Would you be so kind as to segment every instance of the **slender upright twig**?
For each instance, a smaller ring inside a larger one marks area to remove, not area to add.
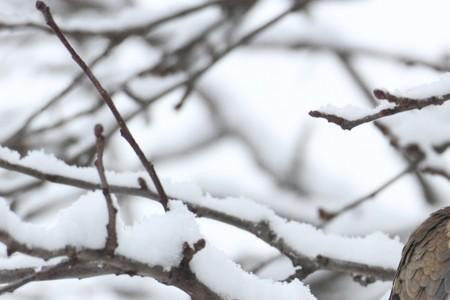
[[[111,195],[110,188],[106,176],[103,161],[103,155],[104,151],[105,141],[103,134],[103,126],[100,124],[96,124],[94,131],[96,138],[97,159],[96,159],[95,163],[100,179],[102,191],[106,201],[108,214],[107,235],[105,246],[105,250],[108,255],[113,255],[115,250],[118,246],[116,224],[117,209],[114,206],[113,201]]]

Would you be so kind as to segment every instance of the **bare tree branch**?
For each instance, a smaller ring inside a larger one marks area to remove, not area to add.
[[[165,210],[168,211],[168,199],[163,187],[152,163],[147,159],[131,133],[124,119],[116,107],[111,97],[98,80],[89,67],[78,54],[66,38],[63,33],[55,22],[48,6],[42,1],[36,1],[36,7],[43,15],[46,21],[47,25],[49,25],[71,55],[73,59],[79,66],[90,80],[100,95],[111,111],[115,118],[121,131],[121,134],[130,145],[136,154],[152,180],[159,195],[161,203]]]

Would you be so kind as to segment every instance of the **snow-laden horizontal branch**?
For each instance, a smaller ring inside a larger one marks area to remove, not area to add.
[[[170,181],[162,180],[170,198],[182,200],[190,210],[200,216],[214,219],[248,231],[252,233],[272,246],[291,259],[294,265],[303,266],[298,277],[303,277],[316,270],[321,269],[339,270],[350,274],[362,272],[366,275],[382,280],[388,280],[393,277],[395,267],[399,258],[402,245],[397,240],[393,240],[380,233],[373,234],[362,238],[353,238],[325,233],[308,224],[304,224],[287,220],[278,216],[270,209],[246,199],[229,198],[221,199],[206,195],[196,185],[184,183],[174,183]],[[101,189],[95,168],[89,167],[82,168],[70,166],[50,155],[40,152],[31,152],[21,159],[18,153],[5,148],[0,148],[0,167],[32,176],[44,180],[90,190],[95,189]],[[140,188],[138,181],[139,176],[148,180],[148,175],[144,172],[135,173],[131,172],[118,173],[106,171],[110,186],[110,192],[116,193],[141,196],[153,199],[159,199],[152,186],[149,190]],[[316,257],[325,256],[332,260],[337,259],[335,264],[323,264]]]
[[[108,221],[107,206],[100,191],[87,193],[67,208],[62,210],[51,225],[32,224],[24,222],[10,210],[4,200],[0,200],[0,239],[7,247],[10,255],[17,252],[46,259],[64,256],[75,259],[73,265],[96,261],[100,274],[104,273],[103,266],[117,274],[128,274],[154,277],[162,282],[172,284],[188,292],[194,299],[272,299],[277,295],[284,295],[283,299],[298,299],[311,300],[315,299],[301,282],[297,280],[287,283],[282,283],[260,279],[256,276],[245,272],[218,250],[209,246],[190,257],[187,266],[182,265],[186,244],[194,246],[202,238],[193,214],[179,201],[170,201],[170,210],[166,214],[149,216],[131,225],[125,225],[118,213],[117,226],[118,246],[113,255],[105,255],[104,244],[108,234],[106,228]],[[203,298],[198,298],[198,292],[189,293],[192,288],[202,288],[208,291]],[[220,276],[212,276],[211,272],[225,274],[230,277],[225,283]],[[189,272],[195,274],[194,278],[189,278]],[[48,277],[46,273],[35,277]],[[62,271],[60,276],[65,276]],[[193,283],[192,287],[186,286]]]

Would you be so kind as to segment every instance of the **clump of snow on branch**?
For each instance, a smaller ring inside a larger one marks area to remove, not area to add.
[[[129,226],[120,226],[118,232],[118,247],[116,253],[122,254],[127,257],[146,263],[152,266],[160,265],[167,269],[178,265],[182,258],[180,250],[184,242],[188,242],[191,245],[202,238],[193,214],[179,201],[170,201],[170,211],[163,215],[154,215],[146,218]]]
[[[197,195],[197,197],[188,199],[188,201],[223,212],[254,223],[266,222],[277,236],[298,252],[314,258],[318,255],[324,255],[333,258],[344,260],[348,260],[371,265],[376,265],[388,268],[395,268],[398,263],[403,245],[398,239],[393,239],[380,232],[377,232],[364,237],[348,237],[332,234],[328,234],[317,228],[311,225],[287,220],[278,216],[270,209],[254,202],[243,198],[233,198],[219,199],[209,196],[205,196]]]
[[[24,222],[10,210],[5,200],[0,200],[0,229],[25,244],[32,249],[33,247],[51,250],[58,250],[70,245],[78,248],[99,249],[104,247],[106,235],[107,212],[103,194],[99,191],[89,193],[83,196],[71,206],[61,211],[54,222],[48,225],[39,225]],[[171,201],[170,206],[170,211],[163,215],[153,215],[146,218],[129,226],[125,226],[122,220],[118,216],[118,247],[115,253],[153,266],[162,266],[167,272],[173,267],[178,266],[183,256],[182,251],[185,242],[191,245],[201,238],[198,227],[193,214],[179,201]],[[212,247],[208,247],[196,255],[191,263],[192,270],[200,280],[210,288],[227,299],[272,299],[277,295],[283,299],[293,299],[312,300],[316,299],[300,281],[295,280],[290,283],[281,283],[266,279],[261,279],[244,271],[218,250]],[[25,260],[20,256],[22,263],[29,261],[31,266],[38,266],[37,259]],[[218,272],[225,276],[216,276]]]
[[[424,84],[409,88],[403,89],[394,90],[393,94],[403,97],[406,97],[419,100],[435,96],[445,95],[450,93],[450,73],[441,74],[437,79]]]
[[[57,158],[53,154],[48,154],[43,151],[31,151],[27,153],[27,155],[21,158],[18,152],[0,146],[0,159],[10,163],[12,163],[42,171],[48,174],[66,176],[80,180],[84,180],[95,183],[100,183],[98,173],[94,167],[82,167],[70,166]],[[140,177],[147,177],[145,172],[138,173],[128,172],[117,173],[107,170],[106,175],[110,184],[119,184],[138,187],[137,178]]]
[[[226,258],[225,254],[206,245],[206,248],[197,254],[193,259],[190,265],[193,271],[200,280],[219,293],[226,299],[268,300],[273,299],[294,300],[298,299],[305,300],[312,300],[316,299],[310,292],[309,288],[305,286],[297,279],[289,283],[283,282],[274,282],[268,279],[259,279],[256,275],[250,274],[244,271],[236,264]],[[216,276],[221,273],[224,276]]]
[[[19,242],[25,244],[30,247],[37,247],[49,250],[61,249],[69,245],[77,248],[82,247],[94,249],[99,249],[103,247],[106,236],[107,212],[105,202],[100,191],[86,194],[68,208],[60,212],[56,220],[48,225],[28,223],[24,222],[14,213],[9,208],[7,202],[3,199],[0,200],[0,230],[7,233],[12,236]]]
[[[36,247],[48,250],[56,250],[71,246],[78,248],[97,249],[103,249],[106,238],[106,226],[108,219],[105,201],[101,192],[97,191],[82,196],[68,208],[62,210],[58,215],[55,221],[49,224],[35,224],[23,222],[17,215],[11,212],[5,200],[0,200],[0,229],[12,236],[19,242],[24,244],[31,248]],[[201,238],[197,224],[192,213],[179,201],[171,201],[171,210],[167,214],[148,217],[127,227],[118,215],[118,246],[116,253],[145,263],[151,266],[158,265],[168,269],[179,264],[182,257],[181,251],[184,241],[191,245]]]

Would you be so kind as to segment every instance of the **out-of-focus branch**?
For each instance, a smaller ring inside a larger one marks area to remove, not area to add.
[[[236,138],[245,145],[255,163],[262,171],[270,176],[277,185],[298,195],[302,197],[305,193],[304,189],[296,182],[291,179],[293,170],[289,170],[287,176],[283,176],[274,171],[267,163],[258,150],[243,132],[238,129],[230,127],[219,108],[211,93],[204,88],[197,87],[195,91],[201,98],[204,101],[207,108],[211,114],[215,122],[217,127],[227,135]]]
[[[329,211],[323,208],[319,208],[319,216],[323,221],[322,226],[326,224],[335,218],[346,212],[347,212],[356,208],[362,204],[374,198],[380,193],[396,182],[407,174],[414,171],[417,165],[417,163],[409,166],[404,170],[390,179],[368,194],[353,201],[341,208],[335,211]]]
[[[62,32],[67,35],[78,38],[87,37],[97,37],[106,38],[112,40],[121,39],[133,36],[142,36],[147,34],[151,31],[162,25],[167,23],[200,11],[207,8],[224,4],[229,5],[240,5],[240,2],[246,2],[246,0],[213,0],[211,1],[205,2],[191,7],[185,8],[157,19],[148,21],[142,24],[116,29],[100,29],[68,28],[63,28]],[[42,24],[30,22],[16,23],[9,23],[2,21],[4,22],[0,22],[0,29],[9,30],[18,30],[31,29],[38,30],[50,33],[53,31]]]
[[[368,48],[357,46],[341,44],[335,44],[317,41],[307,40],[287,43],[260,42],[249,45],[249,47],[268,49],[288,49],[297,51],[298,50],[327,51],[351,58],[357,56],[364,56],[378,58],[392,61],[411,66],[423,66],[438,71],[450,71],[450,66],[446,63],[441,63],[429,61],[416,57],[405,54],[394,53],[380,49]]]
[[[24,137],[25,133],[32,122],[45,111],[48,111],[48,109],[58,103],[71,91],[81,82],[84,77],[84,73],[80,72],[78,75],[73,78],[71,82],[55,95],[50,99],[41,107],[30,115],[23,123],[21,127],[10,135],[2,144],[6,146],[11,147],[19,141]],[[110,42],[106,47],[90,64],[90,68],[94,67],[110,54],[115,47],[119,45],[121,41],[114,42]]]
[[[171,151],[167,151],[163,153],[153,155],[153,161],[157,162],[171,159],[189,155],[197,152],[205,148],[214,144],[222,139],[229,134],[225,131],[220,129],[213,134],[207,136],[200,140],[188,145],[185,147]]]
[[[40,277],[47,277],[54,273],[56,273],[59,271],[64,271],[65,269],[69,269],[76,266],[77,262],[72,259],[67,259],[55,265],[47,267],[44,270],[31,272],[25,276],[19,279],[8,284],[0,289],[0,295],[7,293],[11,293],[30,282],[35,281]]]
[[[38,187],[41,186],[42,182],[38,181],[32,181],[7,190],[0,191],[0,196],[3,197],[10,197],[15,195],[19,193],[24,193],[28,191]]]
[[[198,79],[220,60],[226,56],[230,53],[235,49],[252,41],[253,39],[266,30],[276,24],[287,16],[294,12],[302,9],[308,5],[311,0],[296,0],[292,6],[278,15],[246,34],[240,38],[235,42],[228,46],[213,57],[209,63],[201,69],[193,74],[183,85],[185,85],[188,91],[193,89],[193,87]],[[179,103],[176,106],[177,110],[181,108],[187,98],[187,92],[186,92]]]

